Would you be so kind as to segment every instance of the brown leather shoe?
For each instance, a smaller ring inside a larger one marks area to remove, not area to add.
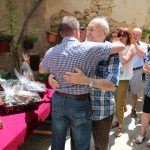
[[[119,123],[117,122],[113,122],[111,128],[115,128],[119,126]]]
[[[137,117],[136,110],[134,109],[132,109],[130,115],[132,118],[136,118]]]
[[[127,107],[124,107],[124,112],[127,112]]]

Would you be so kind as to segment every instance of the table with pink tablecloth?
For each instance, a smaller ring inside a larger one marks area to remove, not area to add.
[[[11,114],[7,115],[6,113],[4,116],[4,113],[0,106],[0,119],[3,123],[3,127],[4,128],[0,129],[0,150],[15,150],[19,147],[24,143],[26,139],[32,132],[37,126],[40,122],[42,122],[47,118],[50,113],[51,109],[51,103],[52,95],[53,93],[51,89],[47,89],[45,94],[43,98],[42,99],[42,103],[37,110],[33,110],[15,114]]]

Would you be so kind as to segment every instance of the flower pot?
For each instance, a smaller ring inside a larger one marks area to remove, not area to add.
[[[56,43],[57,41],[58,33],[52,32],[48,32],[48,42],[52,43]]]
[[[0,53],[3,53],[11,51],[10,50],[10,46],[8,41],[6,40],[0,40]]]

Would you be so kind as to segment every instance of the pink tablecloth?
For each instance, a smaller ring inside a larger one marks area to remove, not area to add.
[[[51,104],[50,106],[51,98],[53,93],[52,90],[49,90],[47,89],[46,93],[43,98],[43,103],[39,106],[38,110],[33,111],[27,111],[22,113],[14,114],[9,115],[1,116],[3,113],[4,112],[0,111],[0,119],[3,123],[3,127],[4,128],[0,129],[0,150],[15,150],[24,143],[24,142],[28,135],[30,135],[35,128],[36,128],[38,124],[46,119],[49,114],[51,110]]]

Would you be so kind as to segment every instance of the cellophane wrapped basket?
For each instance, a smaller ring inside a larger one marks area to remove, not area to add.
[[[4,107],[7,113],[18,112],[24,111],[27,110],[37,109],[38,107],[41,103],[40,99],[41,99],[38,93],[44,92],[46,88],[44,84],[33,80],[25,76],[20,75],[16,70],[15,72],[18,79],[19,80],[0,80],[1,87],[3,88],[3,91],[0,92],[0,100]]]

